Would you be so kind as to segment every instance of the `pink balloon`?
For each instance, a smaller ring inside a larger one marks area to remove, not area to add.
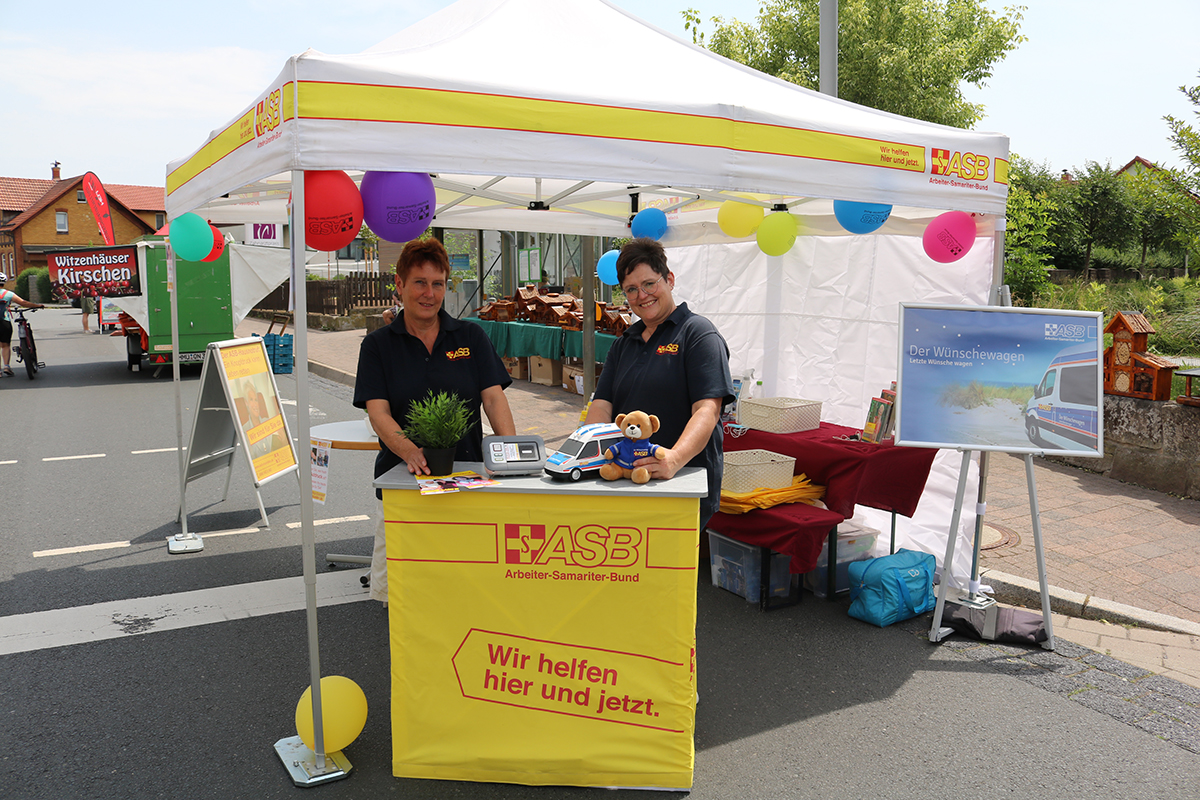
[[[976,223],[972,215],[961,211],[951,211],[940,215],[930,222],[923,234],[923,246],[926,253],[932,260],[941,263],[950,263],[958,260],[970,250],[976,237]]]
[[[392,172],[366,172],[363,177],[360,186],[364,207],[364,219],[372,231],[382,239],[391,242],[405,242],[416,239],[426,230],[432,221],[436,204],[436,195],[431,177],[424,173]]]

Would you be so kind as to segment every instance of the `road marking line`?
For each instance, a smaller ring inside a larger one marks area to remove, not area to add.
[[[149,597],[128,599],[91,605],[0,617],[0,655],[58,647],[262,616],[304,610],[306,593],[303,577],[295,577]],[[361,569],[317,574],[317,605],[328,606],[367,600],[370,596],[360,583]]]
[[[131,546],[131,541],[125,541],[121,542],[113,542],[37,551],[31,554],[35,558],[73,554],[103,550],[123,548]]]
[[[6,461],[0,461],[0,465],[9,465],[18,463],[17,460],[10,460]]]
[[[331,518],[313,521],[314,528],[316,526],[346,522],[362,521],[371,519],[369,515],[357,515],[335,518]],[[302,524],[301,522],[286,523],[286,526],[291,529],[300,528]]]
[[[224,536],[251,533],[256,533],[263,529],[256,527],[249,527],[245,528],[206,532],[192,531],[190,532],[203,538],[219,537]],[[168,541],[174,539],[173,535],[172,537],[166,537]]]
[[[145,450],[131,451],[131,454],[150,454],[168,452],[178,452],[179,448],[177,447],[168,447],[170,448],[151,449]],[[182,448],[186,451],[186,447]]]
[[[86,459],[106,457],[106,454],[102,453],[97,454],[79,455],[74,456],[52,457],[46,457],[41,460],[44,462],[60,461]]]

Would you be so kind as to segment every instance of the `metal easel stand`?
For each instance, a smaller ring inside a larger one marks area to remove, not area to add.
[[[930,642],[937,644],[955,631],[951,628],[941,626],[948,591],[969,466],[972,451],[964,450],[944,561],[935,612],[929,635]],[[1036,559],[1038,568],[1043,620],[1047,638],[1042,644],[1043,649],[1054,650],[1055,646],[1046,573],[1033,466],[1033,454],[1027,452],[1024,457],[1031,514]],[[981,524],[977,518],[975,537],[976,560],[972,570],[972,589],[968,596],[954,601],[962,604],[987,609],[996,606],[994,599],[979,594],[975,591],[978,554],[981,536]]]

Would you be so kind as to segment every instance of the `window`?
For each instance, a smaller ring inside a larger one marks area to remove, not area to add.
[[[1068,367],[1063,369],[1063,378],[1060,390],[1060,397],[1063,402],[1091,406],[1097,405],[1097,366],[1088,366]]]
[[[56,218],[56,232],[60,234],[64,234],[68,233],[68,215],[66,211],[60,210],[55,212]]]
[[[166,223],[166,219],[165,212],[156,212],[155,219],[155,229],[160,230]]]
[[[80,188],[77,192],[77,203],[86,203],[86,197],[84,191]]]

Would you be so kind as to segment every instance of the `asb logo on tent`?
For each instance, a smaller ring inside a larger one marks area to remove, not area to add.
[[[270,93],[256,105],[254,116],[254,128],[256,137],[266,134],[278,127],[280,123],[280,112],[282,89],[278,89]]]
[[[990,160],[987,156],[968,152],[962,153],[957,151],[953,152],[945,149],[932,148],[931,158],[932,174],[937,175],[953,176],[965,180],[987,181]]]

